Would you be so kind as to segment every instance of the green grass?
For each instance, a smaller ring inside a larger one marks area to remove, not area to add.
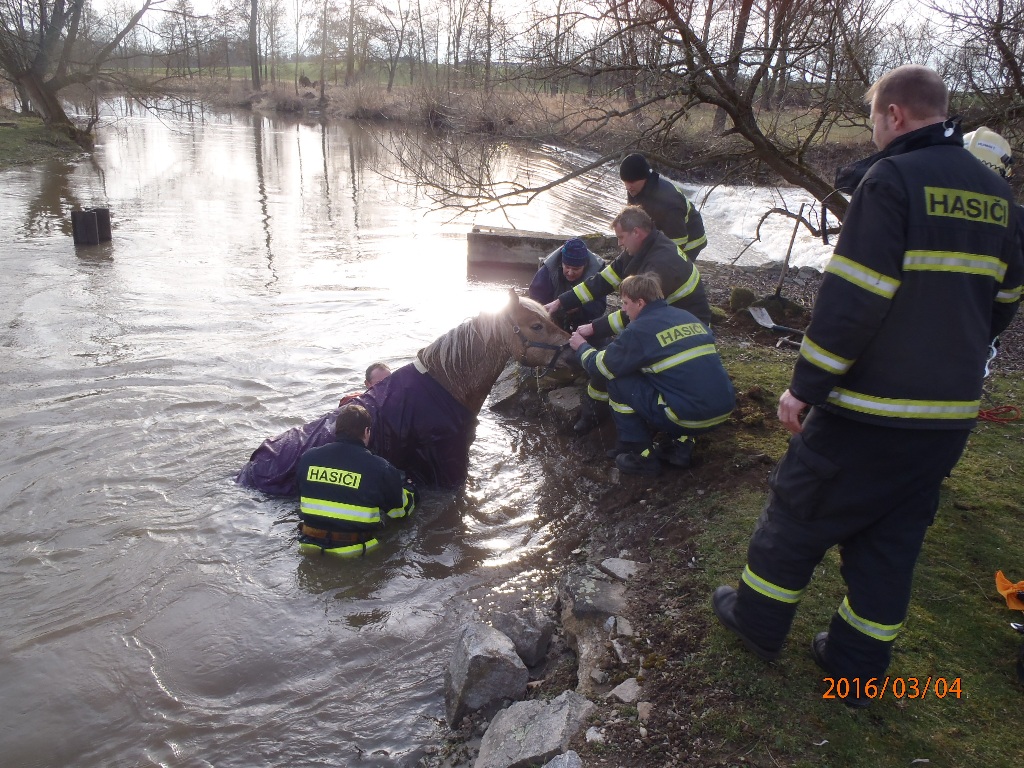
[[[5,109],[0,109],[0,150],[0,169],[20,164],[29,164],[57,157],[68,157],[80,154],[84,151],[64,134],[52,130],[45,126],[40,118],[24,116]]]
[[[1010,766],[1019,762],[1023,691],[1015,676],[1015,655],[1024,638],[1009,629],[1008,622],[1021,620],[1021,612],[1010,611],[994,586],[994,572],[1001,569],[1011,581],[1024,580],[1024,552],[1021,548],[1024,495],[1019,469],[1024,466],[1024,421],[1002,424],[981,422],[971,437],[965,456],[944,485],[939,511],[918,563],[908,624],[897,641],[890,677],[934,679],[926,698],[896,700],[890,694],[865,711],[848,711],[839,701],[823,701],[824,682],[808,651],[810,638],[825,627],[845,592],[835,550],[820,565],[804,598],[782,657],[770,666],[744,651],[735,638],[718,627],[707,605],[708,634],[699,652],[689,658],[685,674],[708,690],[725,690],[734,696],[708,696],[710,706],[699,719],[700,737],[717,746],[724,764],[772,765],[865,768],[909,765],[915,760],[928,760],[932,766]],[[707,497],[699,513],[703,523],[694,543],[706,569],[691,576],[693,594],[707,596],[720,583],[735,584],[745,559],[746,544],[765,499],[762,491],[739,487]],[[722,347],[723,356],[740,392],[763,387],[775,399],[787,382],[791,364],[776,358],[772,351]],[[993,376],[987,406],[1024,403],[1024,383],[1016,376]],[[762,450],[777,458],[784,450],[785,434],[777,428],[735,440],[747,450]],[[960,679],[961,696],[935,697],[935,678]]]

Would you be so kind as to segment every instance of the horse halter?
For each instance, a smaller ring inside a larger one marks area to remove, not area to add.
[[[520,340],[523,344],[524,350],[524,357],[527,350],[531,348],[554,350],[553,356],[541,372],[536,374],[538,379],[549,374],[553,371],[558,360],[564,350],[570,346],[568,342],[558,345],[536,341],[527,338],[523,333],[520,327],[509,313],[509,319],[512,325],[513,332]]]

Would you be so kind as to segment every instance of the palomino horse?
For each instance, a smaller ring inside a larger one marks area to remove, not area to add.
[[[552,323],[541,304],[510,292],[510,305],[498,314],[483,313],[462,323],[419,351],[414,362],[402,367],[355,399],[373,416],[370,449],[407,473],[414,483],[451,489],[460,486],[467,477],[469,448],[475,437],[476,418],[490,390],[511,357],[528,366],[545,366],[549,369],[572,367],[575,359],[568,349],[568,334]],[[277,495],[293,495],[298,491],[293,472],[302,453],[333,440],[337,409],[311,422],[264,441],[235,479],[239,484]]]

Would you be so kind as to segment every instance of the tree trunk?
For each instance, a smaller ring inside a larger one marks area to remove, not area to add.
[[[726,80],[730,88],[735,89],[740,65],[740,60],[744,46],[753,0],[741,0],[729,59],[726,64]],[[717,109],[714,119],[712,129],[715,134],[720,134],[725,128],[726,114],[724,110]]]
[[[251,0],[251,6],[249,24],[249,54],[252,86],[255,91],[261,91],[261,85],[258,28],[258,0]]]
[[[348,23],[347,36],[346,66],[345,77],[345,85],[348,86],[352,84],[354,77],[355,39],[355,0],[350,0],[350,10]]]

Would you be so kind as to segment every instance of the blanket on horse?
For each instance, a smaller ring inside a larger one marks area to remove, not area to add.
[[[461,486],[468,474],[468,451],[475,437],[476,415],[453,398],[449,392],[429,375],[420,372],[414,364],[407,364],[357,398],[355,402],[366,408],[372,417],[370,449],[404,471],[415,484],[451,489]],[[266,440],[257,448],[235,479],[238,484],[275,495],[292,496],[298,494],[294,471],[302,453],[333,441],[337,408],[312,421]]]

